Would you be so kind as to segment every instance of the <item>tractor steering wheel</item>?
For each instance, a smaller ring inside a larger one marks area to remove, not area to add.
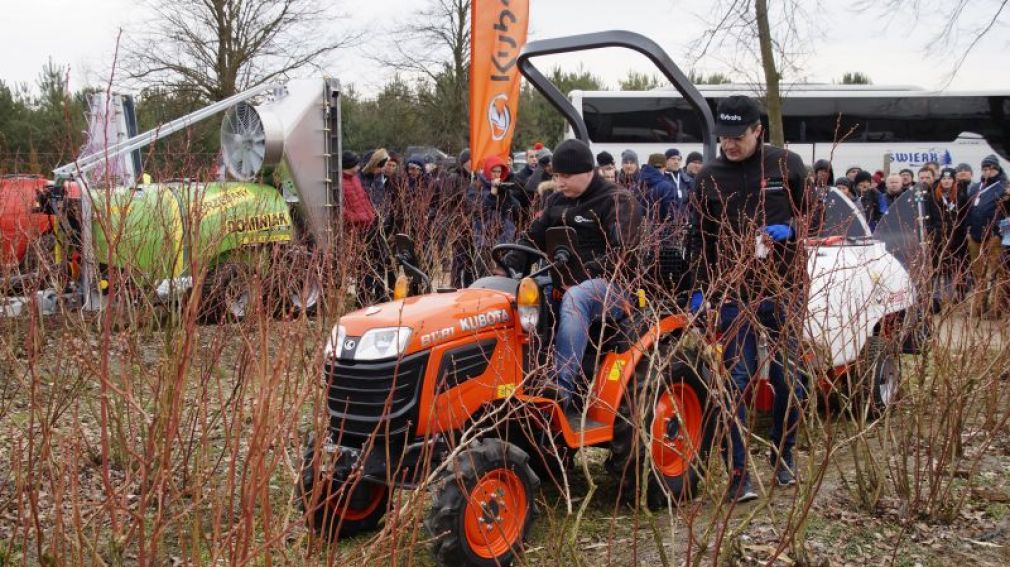
[[[549,257],[543,252],[535,248],[518,244],[506,243],[497,245],[491,250],[491,257],[494,262],[513,278],[524,277],[528,275],[531,263],[528,263],[523,272],[517,274],[517,272],[503,262],[506,253],[512,251],[517,251],[536,256],[549,261]]]

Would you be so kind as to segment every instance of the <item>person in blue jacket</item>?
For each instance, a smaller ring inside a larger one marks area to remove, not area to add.
[[[646,219],[666,221],[674,211],[674,207],[678,204],[675,199],[676,189],[669,177],[664,174],[665,156],[659,153],[650,155],[648,162],[641,168],[640,173],[641,184],[637,189],[630,189],[641,205],[642,217]]]

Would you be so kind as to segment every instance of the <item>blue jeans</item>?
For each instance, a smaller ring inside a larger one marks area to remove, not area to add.
[[[574,390],[575,379],[581,371],[582,361],[589,339],[589,328],[592,323],[602,318],[605,312],[608,320],[617,321],[624,317],[627,298],[619,286],[602,279],[591,279],[567,289],[562,298],[560,306],[556,311],[559,319],[554,344],[554,370],[558,386],[570,393]]]
[[[729,435],[723,442],[722,456],[730,470],[746,470],[747,446],[737,425],[746,423],[746,404],[742,394],[758,370],[758,330],[754,323],[765,329],[769,346],[769,380],[774,392],[771,440],[784,458],[791,458],[799,412],[797,402],[805,399],[806,390],[797,367],[799,357],[798,336],[780,337],[785,315],[785,308],[767,299],[758,305],[755,317],[740,313],[736,303],[728,303],[721,306],[719,327],[723,334],[724,362],[729,371],[732,382],[729,388],[732,398],[729,407],[734,408],[738,420],[726,418]]]

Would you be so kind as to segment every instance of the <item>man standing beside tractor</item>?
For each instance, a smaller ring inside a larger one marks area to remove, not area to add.
[[[717,328],[722,334],[723,358],[730,375],[727,423],[728,437],[723,444],[723,456],[730,474],[728,501],[743,502],[757,498],[747,471],[747,445],[740,430],[746,419],[744,392],[759,372],[758,341],[763,328],[772,356],[768,377],[774,390],[771,463],[779,486],[795,484],[793,449],[799,402],[806,394],[796,366],[805,270],[805,260],[796,257],[796,240],[809,206],[803,160],[797,154],[762,142],[763,129],[758,104],[747,96],[731,96],[718,103],[714,134],[719,137],[721,156],[703,166],[694,181],[695,231],[690,253],[697,263],[697,290],[691,295],[691,311],[698,313],[707,305],[718,318]]]
[[[565,226],[573,228],[575,232],[573,256],[561,271],[565,279],[554,344],[554,380],[544,380],[539,386],[539,395],[557,400],[564,407],[569,403],[582,365],[582,359],[589,341],[589,328],[592,322],[605,317],[609,320],[619,320],[628,310],[630,293],[616,282],[615,268],[628,269],[624,263],[636,245],[640,217],[638,205],[628,191],[596,174],[594,157],[589,147],[582,141],[571,139],[559,145],[552,156],[553,174],[557,189],[547,200],[542,211],[518,243],[547,250],[546,236],[548,228]],[[522,252],[512,251],[505,257],[505,264],[520,273],[532,259]]]

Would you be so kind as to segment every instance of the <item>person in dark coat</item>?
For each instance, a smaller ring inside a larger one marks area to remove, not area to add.
[[[375,221],[366,234],[365,269],[358,282],[357,295],[360,305],[370,305],[390,300],[390,293],[395,282],[395,267],[392,263],[392,256],[388,242],[394,228],[394,208],[395,198],[391,191],[391,180],[386,176],[387,166],[390,157],[388,151],[382,147],[366,154],[365,165],[359,173],[360,181],[372,204],[376,217]]]
[[[682,167],[682,156],[680,152],[677,148],[668,148],[665,153],[665,166],[664,175],[672,181],[674,189],[674,200],[679,204],[683,204],[688,202],[693,180],[691,176],[686,173]]]
[[[606,180],[612,183],[616,183],[617,177],[617,171],[615,161],[613,155],[606,151],[602,151],[596,155],[597,173]]]
[[[895,200],[896,200],[904,193],[905,189],[902,184],[902,180],[900,174],[892,173],[885,178],[882,191],[878,186],[878,192],[880,193],[879,206],[882,214],[886,213]]]
[[[630,149],[626,149],[621,154],[621,166],[617,176],[617,183],[633,192],[637,190],[641,182],[640,177],[640,171],[639,158],[636,152]]]
[[[475,256],[472,218],[474,213],[473,207],[468,197],[473,191],[473,186],[477,181],[472,168],[471,154],[469,149],[465,149],[458,156],[456,166],[447,175],[440,189],[442,196],[440,201],[442,205],[436,220],[439,226],[451,226],[456,228],[449,236],[452,249],[452,258],[450,274],[451,285],[457,289],[468,287],[477,277],[474,260]]]
[[[933,265],[944,295],[949,297],[959,283],[966,280],[968,263],[966,218],[968,207],[967,184],[957,182],[955,169],[945,168],[940,171],[940,177],[926,200],[929,219],[929,229],[931,237]]]
[[[880,219],[883,213],[880,207],[880,193],[873,185],[871,172],[861,170],[856,174],[854,184],[855,188],[854,193],[859,204],[862,208],[866,222],[872,230]]]
[[[1006,309],[1007,270],[1002,261],[1001,240],[997,231],[999,221],[1006,218],[1010,212],[1010,196],[1007,189],[1007,177],[995,155],[989,155],[981,161],[982,176],[979,187],[975,193],[968,196],[969,201],[967,214],[968,248],[975,288],[972,294],[971,315],[998,319]]]
[[[558,292],[565,291],[556,309],[558,324],[555,332],[553,366],[539,385],[538,395],[555,399],[564,407],[569,403],[583,375],[582,361],[591,339],[589,328],[593,321],[605,318],[614,322],[626,316],[629,293],[619,276],[624,275],[638,240],[638,210],[633,198],[626,190],[605,180],[594,172],[594,159],[589,147],[581,141],[572,139],[561,142],[556,151],[557,190],[548,199],[544,208],[518,243],[547,251],[547,232],[554,227],[569,227],[575,233],[570,259],[559,268],[560,278]],[[504,263],[515,271],[522,272],[536,259],[514,250],[506,256]]]
[[[832,186],[834,178],[833,168],[830,161],[824,159],[820,159],[815,162],[813,167],[814,177],[814,187],[820,191],[824,191]]]
[[[470,186],[467,197],[473,212],[472,219],[475,259],[475,267],[478,275],[486,275],[491,271],[490,251],[495,245],[514,241],[516,236],[516,226],[514,220],[515,211],[520,205],[514,194],[514,183],[511,178],[511,172],[506,162],[498,156],[490,156],[484,160],[483,169],[477,178],[477,182]]]

